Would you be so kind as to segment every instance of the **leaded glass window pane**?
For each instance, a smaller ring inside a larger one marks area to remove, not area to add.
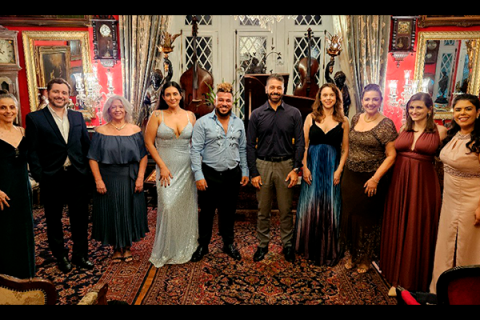
[[[210,15],[195,15],[195,16],[197,19],[199,25],[206,25],[211,26],[212,24],[212,16]],[[185,25],[192,25],[192,19],[194,15],[186,15],[185,18]]]
[[[207,71],[212,72],[213,50],[213,41],[212,37],[201,37],[197,36],[196,39],[197,40],[196,47],[197,60],[200,66]],[[186,61],[187,69],[193,65],[194,53],[194,45],[193,40],[194,38],[190,36],[185,38],[186,56]]]
[[[243,73],[239,75],[238,79],[239,83],[238,88],[238,96],[239,100],[237,106],[234,110],[235,114],[244,120],[245,116],[245,98],[244,75],[245,73],[249,74],[256,73],[265,73],[267,42],[267,37],[261,36],[240,36],[239,39],[240,63]]]
[[[322,25],[322,16],[320,15],[298,15],[296,19],[295,20],[295,25]]]

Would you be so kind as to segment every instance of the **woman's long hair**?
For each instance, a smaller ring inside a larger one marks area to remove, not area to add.
[[[477,117],[474,123],[474,128],[471,134],[471,140],[467,143],[467,147],[471,152],[480,153],[480,119]],[[453,109],[457,103],[462,100],[466,100],[472,103],[475,106],[477,113],[480,108],[480,101],[478,97],[474,95],[468,94],[459,94],[454,100],[453,105]],[[451,128],[448,130],[447,135],[443,142],[444,147],[456,134],[460,130],[460,126],[453,120],[451,123]]]
[[[332,118],[335,120],[342,123],[345,121],[344,115],[342,95],[336,85],[332,83],[326,83],[321,86],[316,95],[316,98],[312,106],[313,111],[312,112],[313,117],[314,121],[321,122],[325,117],[323,106],[321,102],[321,93],[324,88],[328,87],[332,89],[335,94],[336,100],[334,107]]]
[[[162,87],[159,97],[159,103],[157,109],[161,110],[165,110],[168,109],[168,105],[164,99],[163,98],[165,94],[165,90],[170,87],[175,87],[178,91],[181,97],[181,99],[179,103],[179,106],[183,109],[185,109],[184,102],[184,94],[183,90],[180,85],[176,82],[172,81],[167,81]]]
[[[437,128],[434,119],[434,104],[432,99],[430,95],[422,92],[419,92],[413,95],[412,95],[407,104],[405,109],[406,115],[405,131],[411,132],[415,131],[413,128],[414,122],[409,114],[409,110],[410,104],[414,101],[423,101],[426,107],[431,111],[431,115],[428,115],[426,124],[425,131],[429,133],[436,132]]]

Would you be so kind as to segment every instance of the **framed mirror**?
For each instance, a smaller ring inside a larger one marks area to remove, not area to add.
[[[30,106],[30,110],[34,111],[41,108],[43,103],[42,97],[42,92],[46,91],[46,85],[52,78],[61,77],[70,82],[72,88],[71,99],[76,102],[76,97],[75,73],[91,73],[91,68],[89,44],[89,35],[88,31],[24,31],[22,34],[24,47],[26,71]],[[95,110],[80,110],[86,119],[95,117]]]
[[[425,31],[420,31],[418,35],[417,49],[414,79],[419,81],[428,91],[431,95],[435,105],[436,111],[436,118],[444,120],[452,118],[451,108],[451,104],[455,96],[461,93],[466,93],[478,95],[480,90],[480,69],[478,56],[480,48],[480,31],[437,31],[433,32]]]

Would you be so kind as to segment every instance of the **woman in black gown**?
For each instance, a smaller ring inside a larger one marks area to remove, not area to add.
[[[24,129],[14,125],[18,110],[17,100],[14,95],[7,93],[0,93],[0,242],[2,246],[2,252],[0,256],[0,273],[20,278],[30,278],[35,276],[36,269],[35,264],[35,247],[33,223],[31,188],[27,166],[27,146],[24,136]]]

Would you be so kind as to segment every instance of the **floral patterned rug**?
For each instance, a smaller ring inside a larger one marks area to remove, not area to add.
[[[42,209],[36,209],[34,215],[36,226],[35,230],[37,247],[37,276],[52,280],[57,288],[59,305],[75,305],[90,290],[97,289],[106,282],[109,286],[107,297],[110,303],[122,303],[132,305],[282,305],[312,304],[319,305],[397,305],[397,299],[388,296],[389,288],[380,274],[374,268],[365,274],[359,274],[354,270],[345,270],[342,260],[336,267],[321,267],[315,266],[298,254],[294,264],[285,261],[279,237],[278,215],[272,213],[272,239],[267,256],[263,261],[254,262],[252,258],[256,248],[255,225],[256,213],[251,210],[243,210],[237,214],[237,221],[235,227],[237,246],[243,257],[241,261],[235,261],[222,252],[223,243],[215,231],[210,248],[210,252],[200,262],[177,265],[169,265],[156,269],[148,260],[154,239],[156,218],[156,208],[149,208],[149,219],[150,231],[143,240],[132,245],[133,262],[113,264],[110,259],[112,252],[111,248],[91,239],[89,248],[90,258],[96,266],[93,270],[79,270],[75,268],[69,273],[65,275],[56,267],[56,263],[48,248],[45,221]],[[65,213],[64,220],[66,238],[69,238],[69,228],[68,217]]]
[[[236,241],[243,258],[239,261],[235,261],[222,252],[223,244],[219,236],[215,235],[209,248],[209,253],[199,262],[165,266],[159,269],[153,268],[139,295],[134,303],[138,305],[156,305],[163,304],[186,305],[296,305],[300,304],[349,305],[397,305],[397,299],[388,296],[389,287],[375,269],[371,269],[367,274],[362,274],[344,269],[342,260],[335,268],[314,266],[301,256],[297,256],[295,263],[285,262],[280,241],[278,214],[272,214],[273,235],[266,258],[258,263],[253,261],[257,241],[255,237],[256,213],[238,214],[236,225]]]
[[[92,290],[98,289],[105,283],[109,284],[107,299],[113,302],[131,303],[141,285],[144,278],[151,265],[148,261],[155,232],[149,232],[143,240],[131,246],[134,259],[131,263],[123,263],[115,264],[110,261],[114,250],[109,246],[105,246],[93,239],[89,238],[89,258],[94,264],[94,270],[77,269],[74,264],[71,272],[65,274],[58,269],[56,261],[48,247],[45,219],[43,209],[39,208],[34,210],[36,253],[36,263],[37,269],[36,276],[52,281],[56,285],[58,297],[57,305],[76,305],[85,294]],[[150,230],[155,230],[156,216],[156,209],[149,208],[148,214]],[[63,222],[65,239],[70,239],[70,230],[68,214],[64,211]],[[72,240],[66,240],[66,247],[72,248]],[[91,222],[89,228],[89,236],[91,233]]]

